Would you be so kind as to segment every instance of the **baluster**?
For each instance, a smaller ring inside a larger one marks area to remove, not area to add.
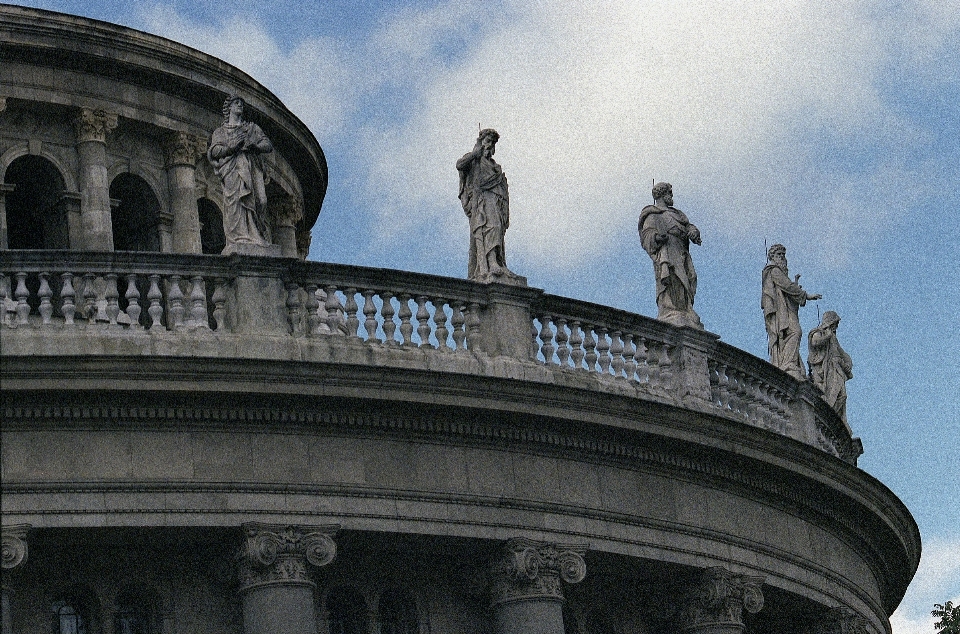
[[[720,401],[719,376],[718,364],[715,360],[709,359],[708,362],[708,373],[711,397],[711,401],[714,406],[718,405]]]
[[[779,420],[778,401],[776,388],[769,384],[765,386],[765,392],[767,408],[767,416],[768,428],[772,429],[779,430],[781,426]]]
[[[737,370],[728,366],[726,371],[727,377],[726,387],[727,391],[727,400],[729,411],[734,412],[739,412],[738,382],[739,378]]]
[[[429,341],[431,330],[429,323],[429,313],[426,307],[427,296],[419,295],[415,301],[417,306],[416,319],[418,323],[417,330],[421,348],[433,348]]]
[[[192,305],[191,310],[191,317],[194,328],[209,329],[209,321],[207,307],[206,288],[204,278],[200,275],[196,275],[191,278],[191,286],[190,300]],[[297,297],[299,304],[299,293]]]
[[[648,349],[646,345],[646,340],[643,336],[638,336],[635,358],[637,365],[637,381],[640,383],[650,383],[650,368],[648,362]]]
[[[119,303],[118,274],[114,272],[110,272],[105,275],[105,288],[106,310],[107,319],[111,325],[117,325],[117,318],[120,312]]]
[[[28,318],[30,311],[30,307],[28,303],[29,292],[25,281],[28,274],[25,272],[18,272],[16,275],[17,283],[15,291],[15,295],[17,302],[16,310],[17,322],[18,325],[26,325],[28,322]]]
[[[316,291],[316,295],[319,306],[318,307],[318,322],[317,329],[320,334],[332,334],[329,325],[329,315],[326,307],[327,297],[325,290],[318,285]]]
[[[366,342],[379,342],[377,335],[377,323],[376,316],[377,310],[373,298],[376,294],[376,290],[366,289],[361,293],[364,298],[364,304],[362,312],[365,316],[364,325],[367,335]]]
[[[453,327],[452,337],[454,342],[454,351],[461,351],[466,349],[465,341],[466,339],[466,333],[464,329],[465,319],[462,306],[460,302],[456,302],[451,305],[452,310],[451,323]]]
[[[667,388],[673,389],[673,369],[672,365],[671,352],[674,347],[663,342],[659,356],[659,368],[661,384]]]
[[[741,385],[743,408],[742,413],[749,423],[756,423],[757,419],[757,410],[756,412],[757,401],[755,397],[755,379],[747,373],[744,373]]]
[[[539,330],[538,332],[535,317],[531,315],[530,324],[530,358],[536,360],[539,354],[540,346],[537,340]]]
[[[575,320],[570,323],[570,337],[571,355],[573,362],[573,368],[581,370],[585,354],[582,347],[583,339],[581,329],[581,321]]]
[[[227,288],[226,290],[227,280],[218,276],[215,280],[215,288],[211,300],[214,305],[213,316],[214,325],[217,331],[225,329],[225,308]]]
[[[446,300],[442,298],[435,298],[431,300],[434,307],[433,319],[435,326],[435,334],[438,345],[438,349],[443,350],[450,350],[448,343],[449,331],[446,325],[447,317],[445,310]]]
[[[318,286],[316,283],[306,282],[303,287],[305,292],[304,307],[306,314],[306,335],[311,336],[319,334],[318,329],[320,322],[318,311],[320,303],[317,297],[317,292]]]
[[[127,287],[124,296],[127,301],[127,308],[126,313],[129,319],[131,328],[141,328],[139,321],[142,310],[139,302],[140,298],[140,293],[137,287],[137,275],[132,273],[126,276],[127,282]]]
[[[745,371],[741,371],[738,380],[738,397],[740,404],[740,414],[749,421],[750,420],[752,403],[750,397],[750,388],[749,386],[750,378]]]
[[[53,311],[53,306],[51,300],[53,292],[49,284],[49,278],[50,274],[45,272],[39,273],[40,284],[38,292],[38,296],[40,300],[39,312],[41,316],[42,324],[50,324]]]
[[[61,290],[61,296],[62,302],[61,311],[64,317],[64,321],[65,325],[74,325],[75,314],[76,310],[75,301],[75,290],[72,284],[73,273],[66,272],[61,274],[61,279],[62,283]],[[4,305],[4,300],[0,299],[0,307]]]
[[[636,380],[636,376],[637,364],[635,359],[636,349],[633,343],[633,335],[630,333],[624,333],[623,338],[624,342],[623,346],[624,368],[624,374],[627,379],[631,381]]]
[[[609,374],[611,359],[609,352],[611,345],[607,338],[607,327],[599,326],[595,329],[597,337],[597,349],[599,353],[599,358],[600,372],[603,374]]]
[[[170,276],[169,281],[170,288],[167,299],[170,305],[169,314],[172,322],[170,330],[180,330],[184,325],[185,308],[182,301],[184,297],[181,286],[181,275],[175,274]]]
[[[96,322],[97,312],[96,304],[97,296],[95,285],[95,274],[87,272],[83,277],[84,281],[83,298],[84,296],[83,315],[88,321],[91,325]]]
[[[591,371],[595,371],[598,357],[596,350],[597,343],[594,337],[594,328],[592,324],[584,323],[583,328],[584,335],[583,344],[585,351],[586,370]]]
[[[151,329],[162,325],[162,319],[164,310],[161,301],[163,296],[160,290],[160,276],[157,274],[152,274],[149,276],[150,282],[150,287],[147,294],[147,298],[150,303],[148,309],[148,313],[151,318]]]
[[[382,303],[381,312],[385,344],[393,346],[399,345],[399,343],[395,338],[395,334],[397,326],[394,320],[395,310],[392,304],[393,293],[384,290],[381,294]]]
[[[539,334],[539,338],[542,343],[540,350],[543,355],[545,364],[554,364],[553,358],[555,349],[553,342],[554,334],[550,324],[551,320],[551,315],[545,314],[540,317],[541,327]]]
[[[662,351],[662,344],[652,341],[648,341],[647,352],[647,362],[649,374],[649,384],[660,386],[661,382],[659,362]]]
[[[568,344],[569,338],[567,330],[567,320],[563,317],[556,317],[554,321],[556,328],[555,340],[557,344],[557,357],[561,368],[569,368],[570,348]]]
[[[360,338],[358,334],[360,322],[357,316],[359,311],[359,307],[356,301],[357,288],[347,288],[344,292],[345,297],[344,310],[347,316],[346,321],[348,336],[352,338]]]
[[[287,296],[285,304],[287,310],[290,332],[296,335],[302,328],[300,316],[301,302],[299,294],[300,286],[294,281],[290,281],[285,284],[287,292]]]
[[[775,390],[776,399],[775,397],[777,416],[777,420],[779,425],[778,429],[781,433],[785,433],[789,424],[790,404],[790,399],[786,394],[779,390]]]
[[[401,294],[398,298],[400,303],[399,316],[401,322],[400,329],[402,340],[401,345],[408,346],[412,344],[412,339],[413,327],[411,323],[411,318],[413,314],[409,306],[411,296],[407,294]]]
[[[622,333],[619,331],[614,331],[611,336],[611,341],[610,350],[612,358],[613,375],[619,378],[622,374],[624,369],[625,363],[623,355],[624,351],[624,345],[622,339]]]
[[[343,323],[342,310],[339,300],[336,295],[337,287],[332,285],[325,288],[326,297],[324,305],[327,313],[327,323],[331,334],[341,335],[345,333],[341,328]]]
[[[728,365],[721,363],[718,366],[718,405],[721,409],[726,410],[730,408],[729,372]]]
[[[473,302],[468,304],[468,312],[466,324],[467,328],[467,336],[466,336],[468,348],[472,351],[478,351],[482,350],[482,339],[480,329],[481,322],[480,317],[480,304]]]
[[[759,421],[762,426],[767,429],[771,429],[775,427],[772,423],[771,418],[771,387],[765,382],[759,381],[757,386],[758,390],[759,403],[758,410]]]

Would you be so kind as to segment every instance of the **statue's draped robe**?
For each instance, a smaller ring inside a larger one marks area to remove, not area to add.
[[[673,207],[663,208],[651,205],[642,210],[638,225],[642,246],[652,259],[656,283],[656,299],[658,307],[658,319],[680,326],[703,327],[698,316],[693,309],[697,285],[697,276],[689,250],[689,232],[693,226],[681,211]],[[658,234],[667,236],[666,241],[658,244],[656,238]]]
[[[475,158],[472,152],[465,155],[457,163],[460,179],[459,197],[470,222],[471,237],[469,254],[468,275],[469,279],[482,279],[491,273],[489,262],[491,258],[501,270],[493,273],[508,273],[505,262],[504,236],[509,224],[509,198],[507,181],[500,165],[490,158],[484,157]]]
[[[822,324],[808,334],[808,362],[812,382],[823,391],[826,402],[846,421],[845,409],[847,396],[845,382],[853,376],[852,370],[853,366],[852,359],[841,347],[834,332],[827,326]]]
[[[241,133],[245,132],[249,143],[258,147],[261,153],[272,151],[272,145],[260,128],[253,122],[243,122],[233,126],[225,124],[217,128],[212,135],[208,156],[223,184],[224,205],[223,216],[224,231],[227,245],[238,243],[251,243],[263,246],[270,244],[270,233],[266,215],[266,198],[264,174],[259,151],[240,151],[230,154],[230,148],[234,147]]]
[[[768,338],[768,349],[771,363],[799,380],[803,380],[805,376],[799,351],[802,332],[799,321],[799,307],[805,305],[807,295],[800,285],[790,279],[788,271],[775,264],[768,264],[762,271],[762,306]]]

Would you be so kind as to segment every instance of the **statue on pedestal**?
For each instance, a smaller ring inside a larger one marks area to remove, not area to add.
[[[768,338],[768,349],[771,363],[795,378],[802,381],[806,379],[799,350],[802,331],[799,321],[799,307],[805,305],[806,301],[819,299],[823,296],[808,294],[798,283],[800,275],[791,280],[789,276],[785,246],[777,243],[768,249],[768,263],[762,271],[762,306]]]
[[[808,336],[808,363],[811,381],[823,392],[825,401],[846,421],[845,409],[847,396],[844,382],[853,377],[852,369],[853,365],[851,357],[840,346],[836,335],[840,319],[839,315],[833,311],[826,311],[819,326],[811,331]]]
[[[224,199],[223,222],[226,244],[223,254],[238,252],[249,254],[269,255],[279,250],[271,244],[266,208],[266,197],[264,173],[260,155],[274,150],[271,142],[255,123],[243,120],[245,102],[240,96],[230,95],[223,104],[224,123],[213,132],[207,153],[208,158],[222,182]]]
[[[673,193],[671,184],[661,182],[653,186],[652,193],[655,203],[644,208],[639,218],[638,227],[642,246],[652,259],[656,283],[656,297],[659,320],[678,326],[686,326],[703,330],[703,325],[693,307],[697,284],[697,276],[689,250],[690,243],[701,245],[700,230],[689,221],[685,214],[673,206]]]
[[[507,181],[500,165],[493,160],[496,145],[500,135],[493,129],[480,130],[474,149],[457,161],[456,167],[459,172],[459,197],[465,213],[469,219],[471,236],[469,251],[468,278],[475,281],[508,283],[525,285],[525,279],[511,272],[505,264],[504,236],[509,224],[509,197]]]

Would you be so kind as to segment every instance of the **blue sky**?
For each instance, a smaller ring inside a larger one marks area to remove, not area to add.
[[[785,243],[791,268],[809,291],[824,294],[818,308],[841,314],[840,341],[855,360],[855,378],[848,384],[850,424],[866,446],[860,466],[896,492],[915,515],[924,538],[924,558],[916,580],[893,620],[895,634],[932,633],[931,604],[960,598],[960,134],[960,0],[723,2],[632,0],[585,3],[574,0],[439,0],[419,2],[269,1],[128,3],[86,0],[21,3],[101,19],[162,35],[217,56],[246,71],[278,95],[316,133],[330,164],[330,190],[314,232],[311,259],[465,276],[467,224],[458,203],[455,160],[472,148],[478,124],[500,130],[497,157],[511,181],[511,218],[507,241],[509,266],[548,292],[656,315],[651,267],[636,234],[637,215],[650,200],[651,179],[673,182],[676,204],[700,227],[704,242],[693,254],[700,280],[696,306],[707,329],[760,357],[767,351],[758,293],[765,244]],[[817,323],[817,305],[808,305],[800,316],[806,332]]]

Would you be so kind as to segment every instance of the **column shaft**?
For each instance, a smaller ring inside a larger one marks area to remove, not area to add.
[[[77,148],[79,163],[79,184],[81,200],[81,212],[83,235],[83,250],[113,251],[113,242],[108,170],[106,164],[106,134],[117,126],[117,115],[84,108],[74,122],[77,141]]]

